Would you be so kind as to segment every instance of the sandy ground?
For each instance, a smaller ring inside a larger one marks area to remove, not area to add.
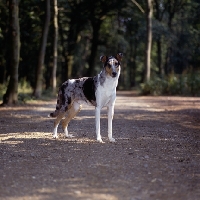
[[[60,138],[56,140],[52,138],[52,132],[53,120],[46,116],[55,109],[56,100],[47,101],[30,102],[26,105],[18,107],[6,107],[0,108],[0,200],[26,200],[30,199],[41,200],[121,200],[200,200],[200,98],[184,97],[141,97],[135,96],[129,92],[119,92],[116,103],[113,125],[113,133],[117,143],[109,143],[107,136],[107,126],[106,109],[102,109],[101,122],[101,132],[105,144],[100,144],[95,141],[94,107],[85,107],[70,124],[68,131],[76,137],[69,139],[65,138],[60,126],[58,130]]]

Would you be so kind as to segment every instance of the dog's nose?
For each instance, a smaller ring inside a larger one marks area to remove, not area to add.
[[[112,76],[115,77],[116,77],[117,73],[116,72],[112,72]]]

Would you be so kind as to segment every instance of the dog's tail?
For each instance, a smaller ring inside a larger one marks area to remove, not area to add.
[[[63,90],[59,89],[57,99],[56,110],[48,115],[48,117],[50,117],[54,118],[58,116],[60,108],[61,108],[62,102],[62,91]]]
[[[48,117],[51,118],[56,118],[58,115],[59,111],[55,110],[55,111],[49,114]]]

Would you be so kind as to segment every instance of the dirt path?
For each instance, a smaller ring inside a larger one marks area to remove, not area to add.
[[[92,107],[85,107],[71,123],[68,130],[77,137],[70,139],[66,139],[63,134],[59,134],[59,140],[52,139],[52,129],[53,121],[46,117],[54,108],[56,101],[44,102],[33,102],[26,106],[11,108],[0,108],[0,200],[26,200],[30,199],[39,200],[108,200],[194,200],[200,199],[200,98],[162,97],[135,97],[125,92],[120,92],[117,99],[113,124],[113,130],[117,143],[109,143],[107,137],[107,127],[106,110],[102,110],[101,128],[104,144],[100,144],[95,141],[94,111]],[[62,133],[61,126],[58,132]]]

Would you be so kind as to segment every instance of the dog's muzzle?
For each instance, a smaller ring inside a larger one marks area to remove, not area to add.
[[[113,78],[116,77],[117,73],[116,72],[112,72],[112,76]]]

